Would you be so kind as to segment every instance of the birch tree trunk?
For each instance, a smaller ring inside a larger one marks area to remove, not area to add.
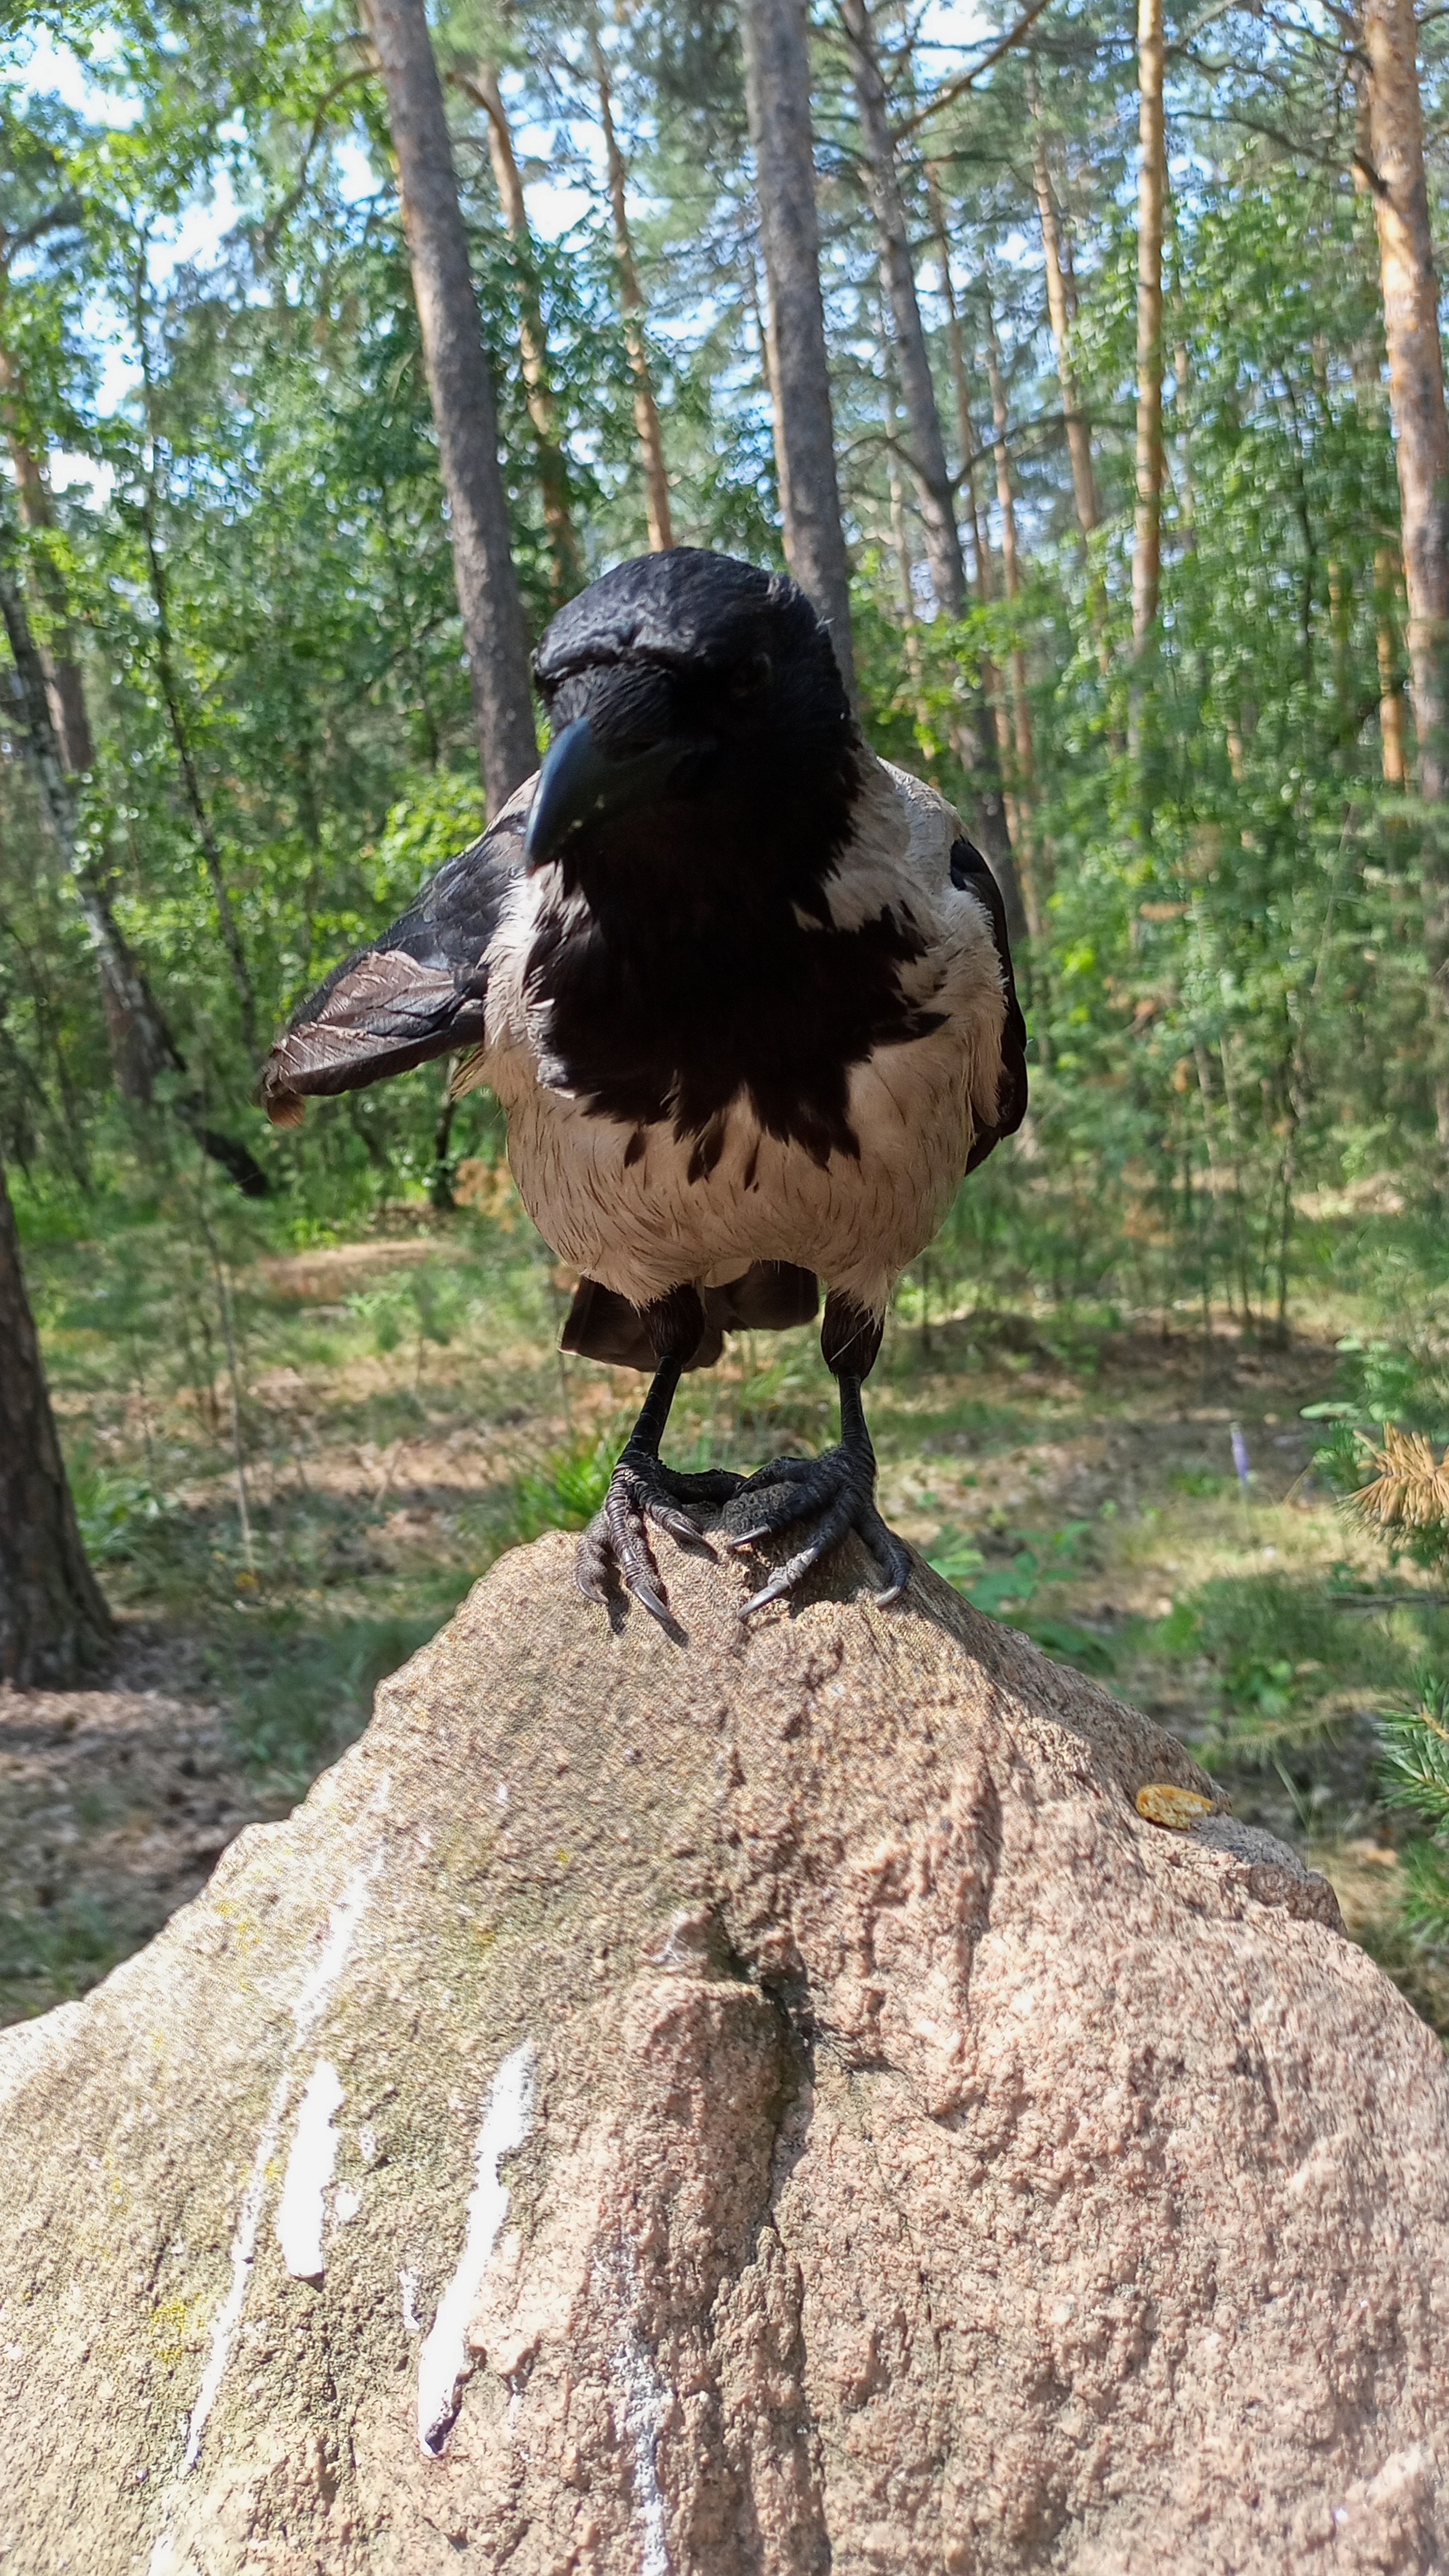
[[[104,879],[82,849],[77,795],[58,739],[42,658],[35,643],[13,555],[13,537],[0,524],[0,613],[14,664],[13,696],[16,725],[98,963],[112,1065],[121,1096],[139,1107],[151,1104],[157,1079],[165,1074],[186,1075],[185,1060],[114,916]],[[268,1195],[268,1178],[243,1142],[205,1126],[199,1100],[182,1091],[177,1110],[201,1147],[248,1197]]]
[[[181,1069],[181,1057],[112,913],[104,888],[80,854],[77,798],[55,728],[46,672],[34,638],[10,547],[0,541],[0,611],[15,668],[15,712],[46,817],[75,890],[77,902],[98,960],[113,1064],[122,1096],[137,1104],[149,1103],[157,1075]]]
[[[506,498],[499,458],[496,407],[471,271],[440,81],[433,54],[423,0],[363,0],[366,22],[378,56],[398,170],[403,217],[450,524],[450,533],[485,788],[494,814],[536,765],[537,751],[523,612],[512,554]]]
[[[887,99],[867,0],[842,0],[842,19],[850,47],[886,301],[891,314],[901,394],[910,442],[909,462],[918,493],[928,567],[938,608],[950,618],[960,618],[967,605],[965,571],[933,377],[922,323],[906,210],[900,184]],[[1020,938],[1028,923],[1007,819],[991,713],[981,689],[969,691],[964,720],[957,733],[957,752],[970,778],[982,847],[1000,882],[1012,935]]]
[[[110,1615],[84,1554],[47,1390],[38,1339],[21,1269],[18,1239],[3,1166],[0,1162],[0,1679],[19,1686],[66,1687],[103,1660],[111,1634]]]
[[[772,298],[767,275],[762,284],[752,255],[747,270],[747,288],[762,357],[771,416],[772,442],[782,526],[788,529],[793,520],[790,486],[790,461],[784,435],[780,359]],[[787,562],[791,552],[786,540]]]
[[[1362,27],[1368,66],[1368,124],[1400,502],[1411,684],[1418,750],[1418,784],[1425,808],[1442,809],[1449,795],[1449,443],[1438,314],[1438,290],[1430,229],[1417,58],[1417,30],[1412,0],[1364,0]],[[1436,1117],[1441,1143],[1449,1148],[1449,853],[1442,810],[1426,813],[1421,870]]]
[[[457,85],[485,112],[491,167],[519,268],[519,339],[526,401],[536,440],[542,508],[552,558],[554,603],[559,605],[584,585],[583,557],[571,509],[567,463],[559,438],[546,328],[543,315],[536,256],[523,185],[496,65],[485,62],[472,72],[456,71]]]
[[[1164,463],[1162,411],[1162,263],[1166,181],[1165,129],[1163,99],[1164,47],[1162,0],[1138,0],[1139,126],[1136,469],[1136,502],[1132,586],[1134,666],[1129,717],[1129,747],[1135,757],[1142,751],[1144,665],[1156,625],[1160,592],[1161,502]]]
[[[645,305],[637,269],[627,211],[627,171],[613,116],[612,80],[596,13],[590,13],[590,40],[601,129],[603,133],[625,342],[634,383],[634,413],[644,478],[649,545],[651,552],[668,551],[674,544],[670,495],[663,440],[644,331]]]
[[[45,542],[55,528],[54,511],[42,464],[14,427],[13,416],[8,441],[21,521],[41,542],[36,561],[39,590],[47,613],[50,633],[41,655],[58,749],[64,769],[72,776],[85,776],[94,765],[94,745],[64,579]],[[0,348],[0,390],[8,413],[22,391],[12,359]]]
[[[767,367],[771,372],[785,555],[790,571],[826,621],[852,702],[856,694],[847,551],[842,527],[820,273],[806,0],[743,0],[741,16],[751,139],[756,168],[767,293]]]

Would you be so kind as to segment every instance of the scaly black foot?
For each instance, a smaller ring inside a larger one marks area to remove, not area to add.
[[[743,1489],[746,1495],[759,1498],[746,1527],[730,1533],[728,1544],[733,1552],[801,1522],[807,1529],[805,1544],[774,1572],[770,1580],[743,1604],[742,1617],[792,1592],[814,1565],[852,1529],[862,1538],[886,1575],[886,1586],[876,1597],[883,1606],[901,1597],[910,1579],[910,1557],[905,1545],[889,1528],[875,1507],[876,1461],[867,1436],[845,1442],[814,1459],[783,1457],[757,1472]]]
[[[717,1508],[740,1492],[744,1479],[731,1471],[715,1470],[694,1474],[672,1470],[649,1452],[628,1445],[616,1465],[603,1506],[579,1538],[576,1559],[576,1582],[588,1599],[606,1603],[617,1580],[662,1624],[670,1625],[667,1597],[647,1535],[649,1524],[668,1533],[679,1545],[713,1556],[714,1551],[687,1514]]]

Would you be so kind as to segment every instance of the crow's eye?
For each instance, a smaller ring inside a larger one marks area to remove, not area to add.
[[[749,660],[738,666],[732,674],[729,685],[731,696],[737,699],[747,699],[757,695],[773,680],[774,670],[772,658],[767,650],[762,649]]]

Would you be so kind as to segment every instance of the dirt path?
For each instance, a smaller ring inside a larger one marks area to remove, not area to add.
[[[221,1708],[163,1686],[156,1676],[177,1671],[178,1654],[133,1647],[123,1650],[113,1687],[67,1693],[0,1689],[0,2022],[26,2017],[83,1989],[145,1941],[204,1884],[222,1851],[247,1822],[279,1811],[238,1757]]]

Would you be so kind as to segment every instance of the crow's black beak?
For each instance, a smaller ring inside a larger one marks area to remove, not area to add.
[[[643,750],[618,757],[603,752],[596,740],[588,717],[569,722],[553,742],[543,764],[530,813],[525,842],[525,863],[533,869],[555,857],[571,834],[584,825],[629,811],[662,788],[689,754],[691,746],[671,737]]]

